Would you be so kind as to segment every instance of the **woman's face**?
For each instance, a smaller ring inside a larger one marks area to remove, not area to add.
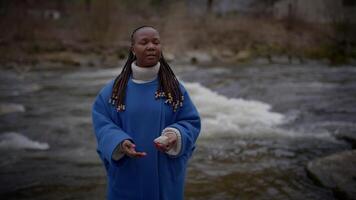
[[[134,33],[133,38],[132,50],[136,57],[136,64],[141,67],[149,67],[153,66],[158,63],[159,60],[161,55],[161,48],[160,39],[158,31],[150,27],[146,27],[141,29],[140,29]]]

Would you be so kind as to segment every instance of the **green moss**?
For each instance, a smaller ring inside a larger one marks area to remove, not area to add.
[[[304,49],[303,55],[304,54],[307,58],[316,59],[320,59],[327,58],[328,52],[327,53],[328,49],[326,48],[319,47],[316,47],[312,48]]]
[[[356,47],[353,47],[350,54],[350,57],[356,59]]]
[[[273,55],[279,55],[290,54],[286,47],[281,46],[277,44],[260,44],[256,45],[255,43],[250,49],[252,53],[253,56],[260,57],[270,57]]]
[[[116,53],[119,60],[124,60],[125,59],[127,54],[127,50],[125,49],[121,49],[117,50],[117,53]]]
[[[307,58],[316,59],[325,59],[325,58],[329,60],[331,64],[337,65],[342,64],[348,63],[350,58],[353,56],[348,54],[347,54],[344,47],[340,45],[330,44],[323,44],[322,46],[306,49],[304,50],[304,54]]]

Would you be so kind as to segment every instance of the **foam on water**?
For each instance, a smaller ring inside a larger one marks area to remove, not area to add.
[[[272,111],[271,105],[260,101],[252,100],[248,100],[240,98],[231,98],[221,95],[198,83],[186,83],[180,80],[185,85],[198,109],[202,119],[202,137],[219,136],[226,136],[267,137],[285,136],[290,137],[328,137],[331,135],[325,132],[321,133],[310,133],[284,129],[279,126],[294,119],[299,112],[283,114]],[[112,78],[119,74],[122,68],[115,68],[96,71],[84,72],[78,72],[72,73],[63,77],[64,80],[71,79],[70,84],[73,84],[73,81],[79,81],[77,85],[85,84],[86,85],[104,85]],[[227,72],[224,70],[219,70],[221,69],[210,72],[218,74]],[[91,80],[95,78],[95,82]]]
[[[280,134],[278,130],[277,126],[283,124],[286,120],[285,116],[279,113],[273,112],[271,110],[271,106],[265,103],[253,100],[248,100],[232,98],[228,98],[213,91],[205,87],[198,83],[184,83],[184,84],[197,108],[202,118],[202,136],[229,135],[264,134],[274,132]],[[290,136],[291,132],[282,131],[282,132]]]
[[[122,69],[121,67],[118,67],[116,68],[102,69],[94,71],[79,71],[71,73],[72,74],[67,74],[62,77],[64,79],[101,79],[99,78],[105,79],[109,79],[114,78],[120,73]]]
[[[0,134],[0,149],[28,149],[41,150],[45,150],[49,149],[49,145],[47,143],[43,143],[35,141],[34,141],[23,135],[15,132],[10,132],[6,133]]]
[[[24,106],[20,104],[10,103],[0,103],[0,115],[11,113],[18,112],[25,112],[25,108]]]

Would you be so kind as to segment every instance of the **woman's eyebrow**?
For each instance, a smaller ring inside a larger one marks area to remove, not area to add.
[[[147,37],[141,37],[143,38],[138,38],[138,41],[146,41],[151,40],[151,39],[151,38]],[[152,39],[153,40],[160,40],[160,38],[159,37],[156,37],[152,38]]]
[[[138,41],[147,41],[149,39],[146,37],[141,37],[143,38],[138,38]]]

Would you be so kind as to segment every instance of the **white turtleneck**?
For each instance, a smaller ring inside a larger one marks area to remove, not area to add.
[[[158,75],[158,74],[160,67],[160,62],[159,62],[155,65],[151,67],[140,67],[136,65],[136,61],[131,64],[132,74],[132,81],[136,83],[141,84],[147,83],[153,81]],[[175,146],[168,151],[166,153],[172,156],[174,156],[178,155],[181,150],[182,141],[181,140],[181,134],[179,130],[175,128],[171,127],[167,127],[162,131],[161,135],[164,136],[170,134],[175,134],[177,137],[177,141]],[[120,143],[113,153],[112,157],[114,160],[118,160],[122,158],[124,154],[122,151],[121,145]]]
[[[155,65],[151,67],[140,67],[136,65],[136,62],[132,62],[131,66],[132,72],[132,80],[136,83],[146,83],[152,81],[157,77],[160,67],[160,62],[159,62]]]

